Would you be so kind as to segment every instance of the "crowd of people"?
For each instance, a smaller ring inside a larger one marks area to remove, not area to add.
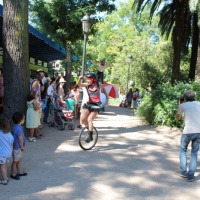
[[[79,105],[79,86],[75,83],[73,83],[72,87],[68,89],[65,94],[64,86],[66,81],[62,76],[60,77],[46,78],[43,70],[39,69],[36,73],[36,78],[30,81],[30,93],[27,99],[27,105],[28,107],[26,117],[26,126],[29,130],[29,141],[34,142],[38,139],[42,139],[42,134],[39,133],[39,129],[43,127],[42,124],[45,123],[49,123],[48,118],[52,110],[52,102],[59,102],[59,106],[67,108],[74,112],[74,117],[78,119]]]
[[[101,102],[100,93],[103,92],[107,100],[109,98],[102,84],[97,83],[97,79],[95,74],[91,72],[86,75],[86,83],[83,83],[83,76],[79,77],[78,84],[74,83],[72,87],[67,90],[66,95],[63,87],[66,81],[61,77],[46,78],[43,69],[37,70],[35,79],[30,79],[30,91],[27,97],[27,109],[26,114],[19,112],[13,113],[12,120],[14,125],[11,131],[10,122],[4,118],[0,119],[0,171],[2,179],[0,179],[0,184],[7,185],[9,181],[7,171],[7,164],[11,156],[13,156],[13,160],[11,166],[11,178],[19,181],[21,176],[27,176],[27,173],[22,171],[21,163],[22,157],[22,153],[25,149],[26,145],[24,131],[22,126],[25,122],[25,126],[28,130],[28,142],[36,142],[36,139],[41,139],[42,135],[39,130],[43,123],[49,123],[48,118],[51,112],[51,102],[58,102],[61,110],[69,109],[74,112],[74,116],[78,118],[78,113],[81,112],[79,129],[84,125],[88,127],[89,131],[88,136],[84,141],[88,143],[93,140],[92,136],[93,132],[93,121],[97,114],[104,109]],[[79,87],[85,88],[84,93],[81,108],[80,112],[79,99]]]

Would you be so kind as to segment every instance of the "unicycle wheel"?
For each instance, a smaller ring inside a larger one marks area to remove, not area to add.
[[[96,128],[94,126],[93,129],[93,140],[89,142],[87,140],[89,132],[88,126],[87,126],[83,128],[82,128],[80,133],[79,136],[79,146],[84,150],[90,150],[96,145],[98,138],[98,132]]]

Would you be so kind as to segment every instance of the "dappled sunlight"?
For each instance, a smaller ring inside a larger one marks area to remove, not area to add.
[[[44,190],[33,195],[37,197],[39,194],[39,198],[42,199],[46,199],[46,196],[51,196],[51,199],[63,199],[63,196],[68,195],[74,192],[75,192],[74,185],[70,183],[69,184],[67,180],[66,183],[65,183],[61,185],[52,187],[48,187]]]
[[[151,180],[151,176],[149,176],[149,174],[144,172],[140,172],[140,173],[135,172],[135,174],[131,176],[124,176],[124,175],[123,173],[120,177],[120,175],[116,177],[116,181],[117,181],[131,185],[139,185],[140,189],[145,190],[147,190],[155,188],[161,187],[163,186],[159,183]]]
[[[59,145],[55,151],[55,153],[69,152],[73,152],[80,151],[80,148],[78,144],[78,140],[77,143],[76,147],[74,144],[72,144],[66,143],[66,142]]]
[[[95,121],[95,125],[99,133],[99,137],[96,145],[91,151],[83,151],[78,144],[78,135],[81,129],[75,129],[75,131],[58,131],[57,128],[49,127],[45,127],[46,134],[44,138],[36,143],[27,143],[28,151],[24,153],[23,162],[25,169],[29,175],[23,178],[18,188],[16,197],[8,198],[13,200],[24,199],[29,199],[24,197],[30,196],[30,199],[42,199],[91,200],[95,199],[102,200],[118,200],[116,199],[126,200],[161,199],[166,200],[185,199],[189,196],[193,199],[197,199],[200,194],[198,184],[188,184],[186,180],[176,176],[174,172],[179,166],[179,144],[180,136],[174,131],[170,133],[170,129],[164,128],[160,130],[139,122],[136,118],[125,114],[129,110],[125,110],[123,115],[114,115],[110,116],[106,115],[101,116],[105,117],[105,121]],[[10,180],[8,187],[11,195],[16,188],[15,181]],[[200,180],[200,170],[198,166],[196,175]],[[189,147],[188,153],[190,153],[191,147]],[[188,195],[183,194],[187,190]]]
[[[109,199],[123,199],[127,196],[125,195],[126,193],[126,188],[117,188],[117,190],[110,185],[108,185],[104,183],[95,183],[92,185],[92,189],[98,192],[99,192],[98,200],[105,199],[105,193],[108,200]],[[102,196],[100,195],[103,194]]]

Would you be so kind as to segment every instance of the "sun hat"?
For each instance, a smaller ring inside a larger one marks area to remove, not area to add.
[[[63,77],[59,79],[59,83],[62,83],[66,82]]]
[[[43,72],[44,74],[44,70],[42,69],[37,69],[36,74],[40,74],[38,73]]]
[[[69,94],[69,98],[74,97],[76,95],[72,94]]]

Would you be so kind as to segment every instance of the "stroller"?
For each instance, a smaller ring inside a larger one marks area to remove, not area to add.
[[[128,106],[127,99],[123,100],[122,100],[119,105],[119,107],[123,107],[127,108]]]
[[[63,109],[61,105],[62,102],[60,101],[54,101],[56,102],[51,101],[53,108],[53,120],[49,122],[48,126],[50,127],[54,127],[56,123],[58,126],[58,130],[64,130],[66,125],[68,126],[68,130],[74,130],[75,127],[73,119],[74,118],[73,111],[71,110]]]

